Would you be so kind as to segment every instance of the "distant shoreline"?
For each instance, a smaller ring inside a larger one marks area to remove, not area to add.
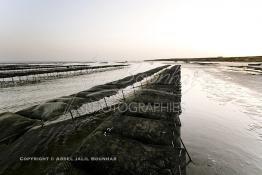
[[[160,59],[144,60],[145,61],[176,61],[174,62],[179,61],[187,62],[194,61],[199,61],[216,62],[262,62],[262,56],[244,56],[242,57],[214,57],[196,58],[174,58],[164,59]]]

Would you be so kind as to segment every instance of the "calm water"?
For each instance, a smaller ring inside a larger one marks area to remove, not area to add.
[[[222,66],[210,66],[182,65],[182,89],[183,87],[182,102],[183,112],[181,116],[182,128],[182,137],[194,162],[188,166],[188,174],[215,175],[219,174],[232,175],[257,175],[262,174],[262,81],[262,75],[253,75],[242,72],[230,72]]]
[[[262,174],[262,75],[254,75],[243,72],[233,72],[224,66],[205,66],[189,64],[182,64],[182,113],[181,117],[182,127],[182,137],[192,158],[195,163],[189,165],[187,172],[191,175],[235,175],[258,175]],[[46,81],[38,84],[0,89],[0,112],[9,111],[13,112],[48,100],[82,91],[96,85],[102,84],[154,68],[161,65],[161,63],[133,63],[127,68],[73,77]]]

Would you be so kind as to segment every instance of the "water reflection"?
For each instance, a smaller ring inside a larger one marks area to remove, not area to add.
[[[188,166],[188,174],[233,174],[261,174],[262,170],[261,164],[262,158],[261,128],[262,124],[261,113],[262,105],[261,101],[262,97],[258,89],[261,88],[261,81],[258,81],[261,77],[257,77],[257,81],[252,81],[253,85],[245,85],[246,81],[246,77],[240,81],[241,75],[237,78],[233,75],[227,72],[223,72],[219,67],[213,66],[198,66],[184,65],[182,68],[182,85],[183,89],[182,94],[182,104],[183,112],[181,116],[181,120],[183,125],[182,134],[189,151],[192,155],[193,159],[195,163]],[[194,76],[196,72],[198,76]]]

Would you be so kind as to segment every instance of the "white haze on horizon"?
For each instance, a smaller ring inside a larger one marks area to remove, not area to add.
[[[0,0],[0,62],[17,62],[32,61],[36,62],[47,61],[91,61],[120,60],[124,61],[179,57],[237,56],[262,55],[262,0],[154,0],[95,0],[97,1],[86,0]]]

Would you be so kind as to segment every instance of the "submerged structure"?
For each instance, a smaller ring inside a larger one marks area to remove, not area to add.
[[[141,81],[147,77],[152,76],[145,83],[141,83],[138,87],[133,87],[133,92],[125,95],[123,92],[123,97],[117,105],[108,106],[100,111],[74,117],[73,120],[66,120],[40,127],[41,123],[38,116],[41,112],[47,110],[39,110],[35,112],[38,108],[34,107],[20,111],[16,114],[10,113],[6,113],[0,114],[0,128],[1,132],[0,153],[1,161],[0,159],[1,174],[77,174],[82,175],[86,174],[90,175],[95,174],[119,174],[142,175],[149,174],[153,175],[164,174],[186,174],[186,151],[183,145],[180,136],[180,130],[181,124],[179,118],[181,111],[180,103],[181,99],[180,66],[164,66],[140,74],[140,76],[136,75],[132,78],[128,77],[118,81],[99,86],[59,100],[54,100],[50,103],[62,102],[71,104],[68,98],[80,98],[72,108],[76,108],[87,102],[91,99],[101,99],[108,95],[112,95],[116,94],[108,90],[112,89],[120,91],[127,86],[132,86],[136,80]],[[48,120],[60,111],[56,111],[55,113],[49,112],[45,120]],[[96,98],[90,98],[90,94],[97,95]],[[3,132],[5,128],[8,128],[8,132]],[[22,131],[17,135],[16,130]]]

